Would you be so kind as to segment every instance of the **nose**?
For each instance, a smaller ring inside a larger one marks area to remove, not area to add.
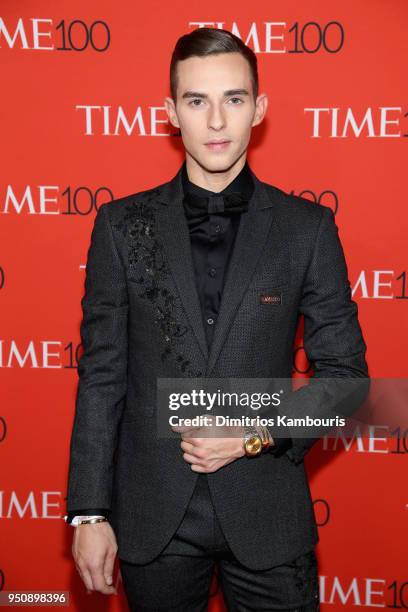
[[[225,127],[225,118],[221,107],[217,105],[213,105],[210,109],[208,117],[208,127],[215,130],[219,131]]]

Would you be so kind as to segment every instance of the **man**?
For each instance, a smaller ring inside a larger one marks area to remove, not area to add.
[[[117,553],[130,610],[205,611],[214,563],[218,564],[221,585],[228,610],[319,610],[317,564],[314,550],[318,536],[303,458],[319,437],[278,436],[273,428],[259,427],[252,431],[238,425],[231,435],[207,437],[203,429],[178,427],[179,438],[158,438],[156,428],[158,378],[291,378],[294,339],[299,316],[304,315],[304,346],[317,378],[351,378],[363,380],[362,394],[346,403],[350,415],[367,394],[368,372],[365,357],[366,348],[351,293],[345,260],[332,210],[287,193],[258,179],[246,160],[252,128],[262,122],[267,109],[267,94],[258,95],[256,55],[229,31],[201,28],[179,38],[173,53],[170,75],[172,96],[165,103],[170,123],[181,131],[186,159],[174,178],[160,186],[102,205],[96,216],[88,255],[81,335],[84,351],[78,365],[79,383],[71,445],[67,516],[76,525],[72,549],[76,565],[88,589],[113,594],[112,571]],[[295,393],[287,409],[290,416],[330,416],[336,411],[336,395],[330,383],[307,386]]]

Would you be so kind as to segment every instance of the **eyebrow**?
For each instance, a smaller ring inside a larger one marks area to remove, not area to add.
[[[182,95],[182,99],[192,98],[196,98],[207,99],[208,95],[200,92],[188,91],[187,91]],[[230,89],[232,90],[228,90],[224,91],[224,97],[226,97],[234,95],[249,95],[249,94],[248,90],[244,89]]]

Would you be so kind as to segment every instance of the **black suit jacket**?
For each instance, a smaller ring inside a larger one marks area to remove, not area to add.
[[[147,563],[159,554],[177,529],[189,501],[198,475],[183,458],[179,440],[156,437],[156,383],[157,377],[280,378],[289,380],[292,374],[293,346],[299,315],[304,314],[304,346],[315,372],[313,379],[358,378],[359,390],[342,408],[352,415],[367,394],[369,385],[365,345],[351,292],[346,263],[332,209],[289,194],[254,177],[255,189],[246,215],[242,218],[228,270],[212,344],[208,350],[194,276],[189,233],[182,205],[181,168],[173,179],[154,188],[100,206],[95,219],[87,262],[81,338],[84,350],[78,365],[79,381],[70,449],[67,507],[69,513],[83,508],[110,508],[110,520],[117,537],[119,558],[138,563]],[[312,548],[319,541],[303,457],[319,437],[294,437],[291,448],[281,455],[263,454],[255,458],[243,457],[207,476],[217,515],[232,551],[243,564],[253,569],[264,569],[290,560]],[[329,381],[318,386],[311,384],[293,394],[286,413],[292,416],[331,416],[337,409],[336,389]],[[268,307],[261,303],[259,294],[277,290],[281,296],[280,306]]]

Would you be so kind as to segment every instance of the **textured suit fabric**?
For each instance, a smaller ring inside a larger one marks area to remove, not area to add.
[[[219,310],[223,288],[232,250],[240,222],[241,214],[221,215],[216,215],[217,205],[207,204],[210,213],[202,218],[190,218],[188,212],[188,203],[185,199],[190,195],[212,200],[234,192],[239,193],[249,202],[254,189],[254,183],[249,165],[247,160],[236,177],[221,192],[213,192],[197,185],[189,180],[185,160],[181,169],[182,186],[184,195],[183,202],[190,237],[191,253],[193,261],[196,287],[200,301],[204,327],[208,346],[212,343],[214,327]],[[95,515],[99,514],[109,517],[110,513],[109,508],[84,508],[77,511],[68,513],[68,522],[71,523],[75,515]],[[273,447],[269,452],[281,453],[291,446],[291,440],[286,438],[276,438]]]
[[[271,610],[298,612],[316,612],[320,609],[316,552],[311,550],[286,563],[261,571],[250,570],[238,562],[230,550],[213,509],[207,480],[199,478],[206,474],[200,474],[183,520],[172,539],[159,556],[149,563],[141,565],[119,560],[123,584],[131,612],[162,610],[182,612],[199,612],[207,610],[212,576],[214,569],[229,612],[241,612]]]
[[[358,320],[356,303],[352,299],[345,260],[332,209],[289,194],[253,176],[255,186],[247,214],[242,217],[232,254],[211,347],[207,346],[199,299],[195,285],[188,228],[182,206],[183,193],[180,170],[173,179],[157,187],[102,205],[96,215],[88,253],[81,334],[84,351],[78,365],[79,382],[71,441],[67,505],[68,512],[84,508],[110,508],[110,520],[117,536],[119,557],[134,563],[147,563],[156,557],[171,539],[184,515],[198,476],[183,459],[178,439],[158,439],[156,435],[156,381],[158,377],[214,377],[291,378],[293,346],[299,314],[304,314],[305,349],[317,378],[348,377],[358,379],[361,391],[347,406],[350,415],[358,408],[369,388],[366,347]],[[312,549],[319,539],[303,459],[318,438],[295,438],[292,447],[278,457],[266,453],[254,459],[243,457],[206,477],[225,538],[237,559],[251,569],[263,569],[291,560]],[[294,394],[288,408],[289,414],[330,416],[335,407],[335,391],[330,384],[305,386]],[[263,291],[280,291],[281,306],[267,307],[258,300]]]

